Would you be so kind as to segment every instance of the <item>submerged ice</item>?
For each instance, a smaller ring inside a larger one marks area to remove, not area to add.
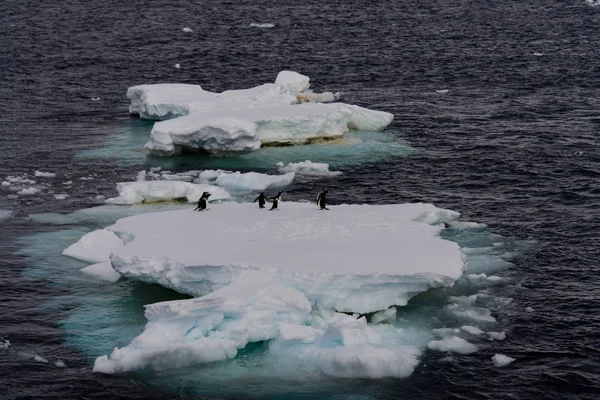
[[[128,88],[127,97],[131,100],[130,111],[144,119],[159,120],[153,127],[150,139],[145,147],[152,154],[160,156],[171,156],[187,152],[203,151],[217,155],[242,154],[257,150],[264,144],[304,144],[322,138],[339,138],[349,130],[382,131],[392,122],[393,115],[386,112],[369,110],[358,106],[341,103],[323,103],[337,101],[339,94],[327,93],[314,93],[309,91],[309,78],[292,71],[281,71],[274,82],[247,89],[233,90],[217,93],[205,91],[200,85],[174,84],[141,85]]]

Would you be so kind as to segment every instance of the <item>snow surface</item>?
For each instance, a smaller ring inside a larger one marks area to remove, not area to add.
[[[90,232],[86,234],[77,242],[73,244],[63,251],[62,254],[83,261],[93,263],[98,263],[105,262],[110,260],[111,251],[122,246],[123,242],[112,230],[102,229]]]
[[[110,282],[115,282],[121,278],[120,274],[114,270],[110,261],[104,261],[106,262],[97,263],[81,269],[80,271],[85,274],[92,276],[98,279]]]
[[[279,162],[276,164],[279,172],[284,173],[294,172],[298,175],[318,177],[324,177],[340,175],[343,173],[339,171],[329,171],[329,164],[325,163],[314,163],[307,159],[306,161],[294,163],[288,163],[286,166],[283,162]]]
[[[449,286],[460,277],[465,266],[464,257],[455,243],[439,238],[440,226],[433,226],[420,221],[450,220],[459,217],[457,213],[425,204],[410,204],[379,206],[346,205],[333,207],[327,212],[319,211],[315,205],[303,203],[285,203],[279,211],[262,210],[252,204],[223,203],[211,205],[210,212],[199,213],[186,210],[140,215],[122,219],[108,229],[132,238],[126,246],[113,250],[111,260],[114,268],[124,276],[155,283],[195,296],[201,296],[228,284],[243,271],[256,268],[270,272],[285,283],[298,289],[322,307],[364,313],[382,310],[394,305],[405,305],[411,297],[432,287]]]
[[[126,95],[131,101],[129,111],[145,119],[162,120],[154,125],[150,139],[145,147],[152,154],[160,156],[178,155],[185,151],[190,152],[205,151],[212,154],[223,155],[246,153],[259,149],[262,144],[303,144],[315,139],[341,137],[348,129],[382,131],[393,121],[393,114],[341,103],[321,104],[339,99],[339,93],[313,93],[308,91],[310,78],[292,71],[281,71],[274,82],[247,89],[233,90],[216,93],[205,91],[200,85],[172,84],[142,85],[130,87]]]
[[[500,354],[495,354],[495,355],[491,357],[493,363],[495,367],[503,367],[513,362],[516,359]]]
[[[135,182],[127,182],[117,183],[118,197],[106,199],[105,202],[111,204],[132,204],[146,202],[159,202],[185,198],[189,202],[194,203],[198,201],[204,191],[211,192],[211,201],[224,200],[231,198],[230,194],[224,189],[213,185],[205,184],[196,184],[179,181],[137,181]]]

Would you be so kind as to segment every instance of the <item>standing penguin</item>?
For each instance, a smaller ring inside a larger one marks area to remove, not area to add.
[[[326,206],[326,196],[328,192],[328,189],[325,189],[325,190],[319,193],[317,197],[317,203],[319,206],[321,211],[322,210],[329,210]]]
[[[273,204],[271,209],[268,211],[270,211],[274,210],[278,208],[278,204],[281,199],[282,191],[279,191],[277,195],[273,197],[269,198],[269,200],[273,200]]]
[[[254,200],[254,202],[258,201],[259,203],[259,208],[263,209],[267,200],[267,198],[264,194],[264,192],[261,192],[259,196]]]
[[[196,210],[201,211],[207,210],[208,198],[212,195],[208,192],[203,192],[203,193],[198,202],[198,206],[197,207],[194,211]]]

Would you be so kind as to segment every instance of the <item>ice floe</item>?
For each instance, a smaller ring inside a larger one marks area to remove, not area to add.
[[[250,27],[261,28],[271,28],[275,27],[275,24],[271,23],[250,23],[249,25]]]
[[[309,160],[300,162],[284,164],[283,162],[277,162],[278,172],[285,173],[293,172],[299,175],[317,177],[324,177],[341,175],[343,173],[339,171],[329,171],[329,164],[325,163],[314,163]]]
[[[516,359],[500,354],[495,354],[495,355],[491,357],[493,363],[495,367],[503,367],[513,362]]]
[[[450,337],[445,337],[439,340],[433,340],[428,343],[428,348],[432,350],[436,350],[444,352],[451,352],[461,354],[470,354],[475,352],[478,350],[477,346],[469,342],[464,339],[454,336],[448,336]]]
[[[87,262],[96,263],[106,262],[110,260],[111,251],[123,245],[123,240],[116,235],[112,230],[102,229],[90,232],[86,234],[77,242],[73,244],[63,251],[62,254]]]
[[[232,196],[226,190],[217,186],[206,184],[196,184],[180,181],[138,181],[134,182],[123,182],[117,184],[117,189],[119,196],[112,198],[106,199],[105,202],[111,204],[130,204],[156,202],[185,199],[189,202],[197,202],[204,191],[210,192],[212,196],[210,201],[224,200],[228,199]]]
[[[34,175],[37,177],[42,177],[51,178],[56,177],[56,173],[39,171],[35,171]]]
[[[217,155],[239,154],[255,151],[265,144],[301,144],[310,142],[316,139],[341,137],[348,130],[382,131],[393,121],[393,115],[386,112],[370,110],[359,106],[340,103],[322,104],[340,99],[339,93],[314,93],[308,90],[310,85],[308,77],[292,71],[281,71],[274,82],[247,89],[233,90],[216,93],[205,91],[200,85],[180,84],[162,84],[133,86],[128,89],[127,96],[131,101],[129,111],[145,119],[162,120],[154,124],[150,139],[145,147],[152,154],[160,156],[171,156],[187,152],[203,151]]]

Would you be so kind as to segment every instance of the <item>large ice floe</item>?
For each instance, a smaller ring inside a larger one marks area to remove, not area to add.
[[[145,147],[151,155],[172,156],[187,152],[203,151],[216,155],[242,154],[255,151],[265,144],[305,144],[319,139],[338,138],[349,130],[382,131],[393,121],[393,114],[342,103],[329,103],[339,99],[339,94],[328,93],[313,93],[309,91],[309,78],[296,72],[281,71],[274,82],[247,89],[233,90],[217,93],[206,91],[200,85],[180,84],[154,84],[134,86],[128,89],[127,96],[131,101],[130,112],[144,119],[159,120],[153,127],[150,139]]]
[[[457,244],[440,238],[441,224],[458,218],[458,213],[425,204],[386,205],[382,206],[346,205],[331,207],[331,211],[319,211],[315,205],[303,203],[282,203],[279,211],[265,211],[252,204],[225,203],[211,205],[206,213],[184,210],[138,215],[122,219],[103,230],[90,233],[86,237],[98,239],[114,231],[109,243],[90,249],[94,257],[78,252],[70,255],[100,263],[109,249],[111,265],[121,276],[162,285],[196,298],[146,305],[146,329],[128,345],[96,360],[94,371],[113,373],[149,368],[159,370],[234,358],[248,343],[267,341],[271,354],[294,359],[326,375],[350,378],[361,377],[372,378],[409,376],[417,365],[421,352],[419,347],[401,340],[403,328],[380,322],[395,318],[394,306],[406,305],[410,298],[431,288],[453,285],[465,269],[465,259]],[[370,324],[361,314],[376,312]],[[86,249],[85,243],[77,243],[75,249]]]

